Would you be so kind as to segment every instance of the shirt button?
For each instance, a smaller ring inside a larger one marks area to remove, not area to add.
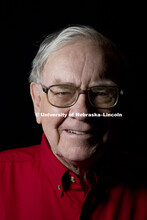
[[[75,183],[76,181],[74,177],[72,175],[71,178],[70,178],[72,183]]]
[[[58,185],[58,190],[61,190],[61,185]]]

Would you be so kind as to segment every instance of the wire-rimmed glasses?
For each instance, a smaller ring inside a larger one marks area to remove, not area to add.
[[[82,94],[87,94],[89,102],[92,106],[96,108],[107,109],[114,107],[117,104],[118,100],[120,94],[123,94],[123,90],[120,90],[117,85],[112,86],[108,85],[92,86],[85,90],[81,90],[81,89],[73,85],[67,84],[55,84],[57,85],[52,85],[48,87],[41,85],[43,90],[46,94],[49,103],[53,106],[60,108],[66,108],[74,105],[77,101],[81,93]]]

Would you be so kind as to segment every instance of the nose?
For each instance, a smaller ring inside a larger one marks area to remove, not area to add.
[[[87,95],[85,93],[81,92],[77,101],[73,106],[71,106],[70,110],[69,114],[70,112],[71,117],[79,120],[85,120],[86,116],[86,113],[87,115],[90,111],[90,106],[89,104]]]

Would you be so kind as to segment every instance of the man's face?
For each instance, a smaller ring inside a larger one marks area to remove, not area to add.
[[[81,94],[77,102],[73,106],[65,108],[60,108],[52,106],[48,101],[46,95],[43,91],[41,91],[35,94],[37,105],[34,100],[35,111],[41,113],[63,113],[67,114],[67,118],[61,117],[38,117],[37,122],[42,124],[43,130],[46,136],[52,151],[59,160],[68,162],[69,163],[81,163],[90,160],[95,155],[100,153],[101,149],[108,139],[110,128],[110,118],[104,117],[99,117],[95,118],[91,117],[80,117],[75,114],[78,113],[101,113],[107,110],[100,109],[102,110],[95,109],[89,104],[86,94]],[[65,46],[53,54],[48,60],[44,67],[42,78],[42,84],[48,87],[48,86],[58,84],[67,84],[71,83],[83,90],[95,85],[108,84],[112,83],[111,79],[105,79],[102,77],[103,69],[103,58],[102,51],[95,45],[86,41],[80,41]],[[32,90],[35,90],[32,84]],[[106,111],[110,113],[110,110]]]

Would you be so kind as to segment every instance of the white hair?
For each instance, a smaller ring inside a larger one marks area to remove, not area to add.
[[[90,40],[95,43],[97,43],[100,47],[105,48],[114,48],[115,46],[112,42],[112,41],[105,37],[94,29],[90,27],[86,26],[71,26],[53,34],[47,36],[41,44],[39,49],[32,63],[32,71],[31,71],[29,79],[30,83],[33,82],[40,83],[41,81],[41,75],[45,64],[50,56],[56,51],[68,44],[76,41],[80,39],[83,39]]]

